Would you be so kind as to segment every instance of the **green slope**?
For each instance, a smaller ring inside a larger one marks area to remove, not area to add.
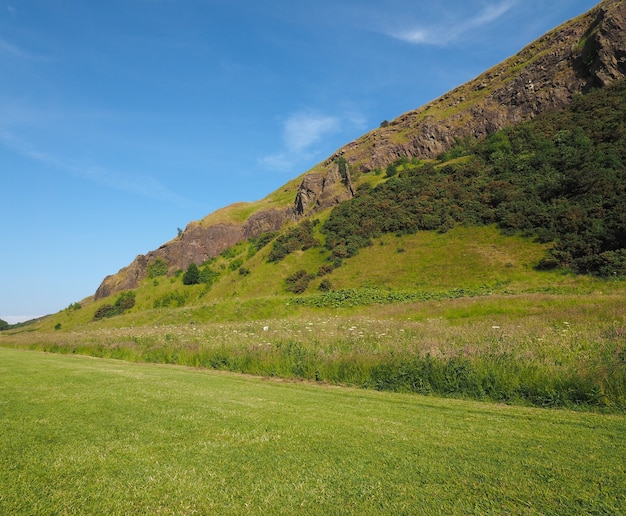
[[[206,263],[193,265],[198,280],[190,284],[188,270],[167,278],[158,269],[136,289],[93,302],[90,298],[50,317],[0,333],[0,344],[133,360],[166,362],[393,390],[401,390],[550,406],[626,408],[626,315],[624,311],[626,264],[626,80],[576,99],[569,108],[489,136],[483,143],[462,142],[435,161],[425,163],[400,157],[382,173],[371,172],[354,178],[356,197],[282,230],[233,246]],[[244,220],[257,205],[236,205],[217,213],[214,220]],[[266,206],[283,204],[290,193],[288,187],[261,201]],[[332,331],[314,331],[310,321],[324,321]]]
[[[285,230],[229,248],[222,255],[200,266],[200,285],[184,285],[184,275],[148,277],[135,292],[136,303],[122,320],[139,319],[145,323],[160,315],[160,309],[220,304],[230,300],[266,299],[265,304],[280,306],[290,289],[286,279],[300,271],[311,276],[294,291],[313,296],[321,286],[327,290],[375,287],[406,291],[429,292],[486,287],[513,292],[593,282],[590,278],[562,273],[569,268],[615,280],[626,272],[626,222],[622,219],[626,202],[626,123],[622,114],[626,108],[626,80],[613,86],[577,99],[568,110],[541,116],[532,122],[494,134],[482,143],[461,143],[435,162],[424,163],[400,159],[383,174],[365,174],[355,179],[358,190],[356,197]],[[42,326],[60,324],[67,329],[90,322],[97,307],[114,302],[116,296],[95,303],[85,302],[85,310],[71,310],[47,320]],[[216,213],[213,217],[234,219],[247,216],[254,205],[237,205]],[[266,203],[281,202],[283,189],[268,197]],[[537,269],[555,268],[552,275]]]

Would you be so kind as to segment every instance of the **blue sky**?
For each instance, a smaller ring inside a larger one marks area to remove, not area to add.
[[[360,135],[439,96],[513,54],[545,32],[596,5],[596,0],[447,0],[424,2],[409,0],[264,0],[0,0],[0,145],[2,248],[0,255],[0,318],[8,321],[56,312],[94,293],[103,278],[176,236],[178,228],[232,202],[259,200]]]

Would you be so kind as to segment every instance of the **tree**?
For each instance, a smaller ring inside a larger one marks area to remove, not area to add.
[[[9,326],[8,322],[4,321],[5,320],[0,319],[0,331],[1,331],[5,330],[9,328]]]
[[[198,267],[195,263],[191,263],[188,267],[186,271],[183,276],[183,284],[188,285],[198,284],[200,281],[200,272]]]

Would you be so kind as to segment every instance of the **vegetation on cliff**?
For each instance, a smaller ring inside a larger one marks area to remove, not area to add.
[[[590,273],[605,277],[626,276],[626,113],[626,82],[622,81],[614,86],[577,97],[568,109],[544,115],[535,120],[494,133],[482,142],[463,141],[442,155],[440,161],[411,166],[398,173],[395,166],[388,174],[392,178],[374,188],[361,188],[355,198],[336,207],[323,226],[327,246],[337,257],[350,257],[384,233],[409,234],[421,230],[446,231],[457,224],[472,225],[496,224],[506,232],[520,232],[544,242],[555,242],[548,256],[539,264],[541,268],[568,267],[578,273]]]

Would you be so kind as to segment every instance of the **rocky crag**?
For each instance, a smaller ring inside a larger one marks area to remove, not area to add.
[[[481,138],[496,130],[528,120],[543,112],[565,107],[575,95],[609,84],[626,76],[626,0],[605,0],[593,9],[551,31],[526,47],[517,54],[465,84],[420,108],[406,113],[343,147],[321,164],[303,176],[289,205],[258,209],[243,222],[191,222],[179,237],[144,255],[140,255],[127,267],[105,278],[95,294],[96,300],[123,290],[135,288],[145,278],[147,265],[156,258],[165,259],[171,273],[192,263],[201,263],[217,255],[230,246],[268,231],[278,230],[288,223],[313,214],[351,198],[355,194],[349,171],[368,172],[385,167],[402,156],[423,159],[435,157],[449,149],[456,141],[468,138]],[[339,164],[344,163],[343,174]]]

